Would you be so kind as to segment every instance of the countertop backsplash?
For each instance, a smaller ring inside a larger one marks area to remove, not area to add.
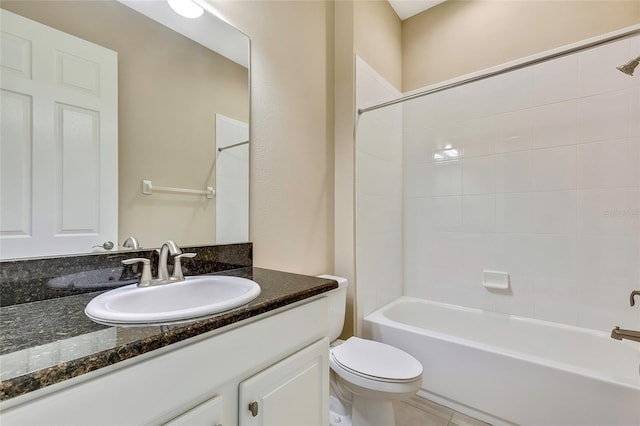
[[[141,257],[151,259],[152,271],[155,277],[159,257],[155,249],[135,250],[55,257],[34,258],[0,261],[0,306],[8,306],[104,290],[138,282],[142,270],[141,265],[123,265],[121,261],[128,258]],[[252,243],[188,247],[181,247],[182,251],[197,253],[196,257],[182,262],[184,276],[206,274],[252,266]],[[170,273],[173,265],[170,261],[169,269]]]

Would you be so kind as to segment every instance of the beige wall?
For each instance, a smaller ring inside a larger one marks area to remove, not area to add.
[[[403,51],[403,91],[411,90],[483,69],[635,24],[640,23],[640,1],[566,1],[562,0],[542,1],[471,1],[457,0],[445,2],[403,22]]]
[[[250,36],[252,47],[251,70],[251,180],[250,210],[251,238],[254,243],[254,265],[308,274],[332,273],[334,268],[334,211],[333,82],[333,2],[313,1],[210,1],[212,6],[225,16],[230,22]]]
[[[354,2],[354,11],[353,16],[355,52],[395,87],[400,91],[402,86],[402,22],[390,5],[387,0],[359,0]]]
[[[164,27],[123,5],[114,1],[3,1],[1,7],[118,52],[119,118],[119,244],[129,235],[136,236],[145,247],[159,246],[169,238],[181,245],[214,243],[215,239],[215,201],[193,196],[162,194],[146,196],[141,193],[141,180],[150,178],[155,185],[189,188],[215,187],[215,112],[243,121],[248,121],[248,74],[245,68]]]
[[[347,304],[346,319],[342,337],[347,337],[354,334],[356,289],[355,264],[355,189],[354,185],[355,173],[354,169],[355,161],[354,131],[355,125],[355,72],[354,49],[354,0],[337,0],[335,4],[335,67],[334,71],[335,115],[335,225],[334,229],[335,241],[335,274],[347,278],[350,284],[347,290]]]

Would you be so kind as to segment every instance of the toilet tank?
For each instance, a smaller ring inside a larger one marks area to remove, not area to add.
[[[321,275],[318,277],[334,280],[338,282],[339,287],[326,293],[329,301],[330,319],[330,341],[333,342],[340,336],[344,325],[346,308],[346,298],[348,282],[346,278],[339,277],[331,275]]]

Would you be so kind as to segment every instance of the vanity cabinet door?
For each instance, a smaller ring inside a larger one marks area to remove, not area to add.
[[[267,426],[323,426],[328,424],[329,375],[328,366],[328,342],[325,338],[290,356],[239,384],[239,425],[244,426],[262,425]]]
[[[184,413],[178,417],[165,424],[165,426],[222,426],[222,418],[223,400],[222,396],[216,396],[206,401]]]

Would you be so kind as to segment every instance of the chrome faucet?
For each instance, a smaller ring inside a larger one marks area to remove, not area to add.
[[[161,281],[169,281],[169,275],[167,265],[167,260],[169,253],[173,256],[182,254],[181,250],[173,241],[169,240],[163,244],[160,250],[160,254],[158,266],[158,275],[157,279]]]
[[[640,331],[620,329],[617,325],[611,332],[611,338],[618,340],[626,339],[635,341],[640,343]],[[632,308],[635,304],[634,296],[640,295],[640,290],[633,290],[630,295],[630,305]]]
[[[171,279],[173,281],[181,281],[185,279],[182,271],[181,258],[192,258],[196,256],[196,253],[185,253],[174,256],[174,264],[173,273]]]
[[[143,271],[138,287],[144,287],[151,286],[173,282],[183,281],[185,279],[182,272],[181,258],[193,258],[197,253],[182,253],[181,249],[176,245],[173,241],[169,240],[162,245],[161,249],[157,250],[159,252],[158,275],[156,279],[152,278],[149,259],[139,258],[125,259],[121,263],[129,265],[139,263],[143,263]],[[173,275],[169,277],[167,262],[170,253],[174,258],[174,268]]]
[[[611,336],[613,339],[620,340],[626,339],[638,342],[640,342],[640,331],[620,329],[618,325],[611,331]]]

